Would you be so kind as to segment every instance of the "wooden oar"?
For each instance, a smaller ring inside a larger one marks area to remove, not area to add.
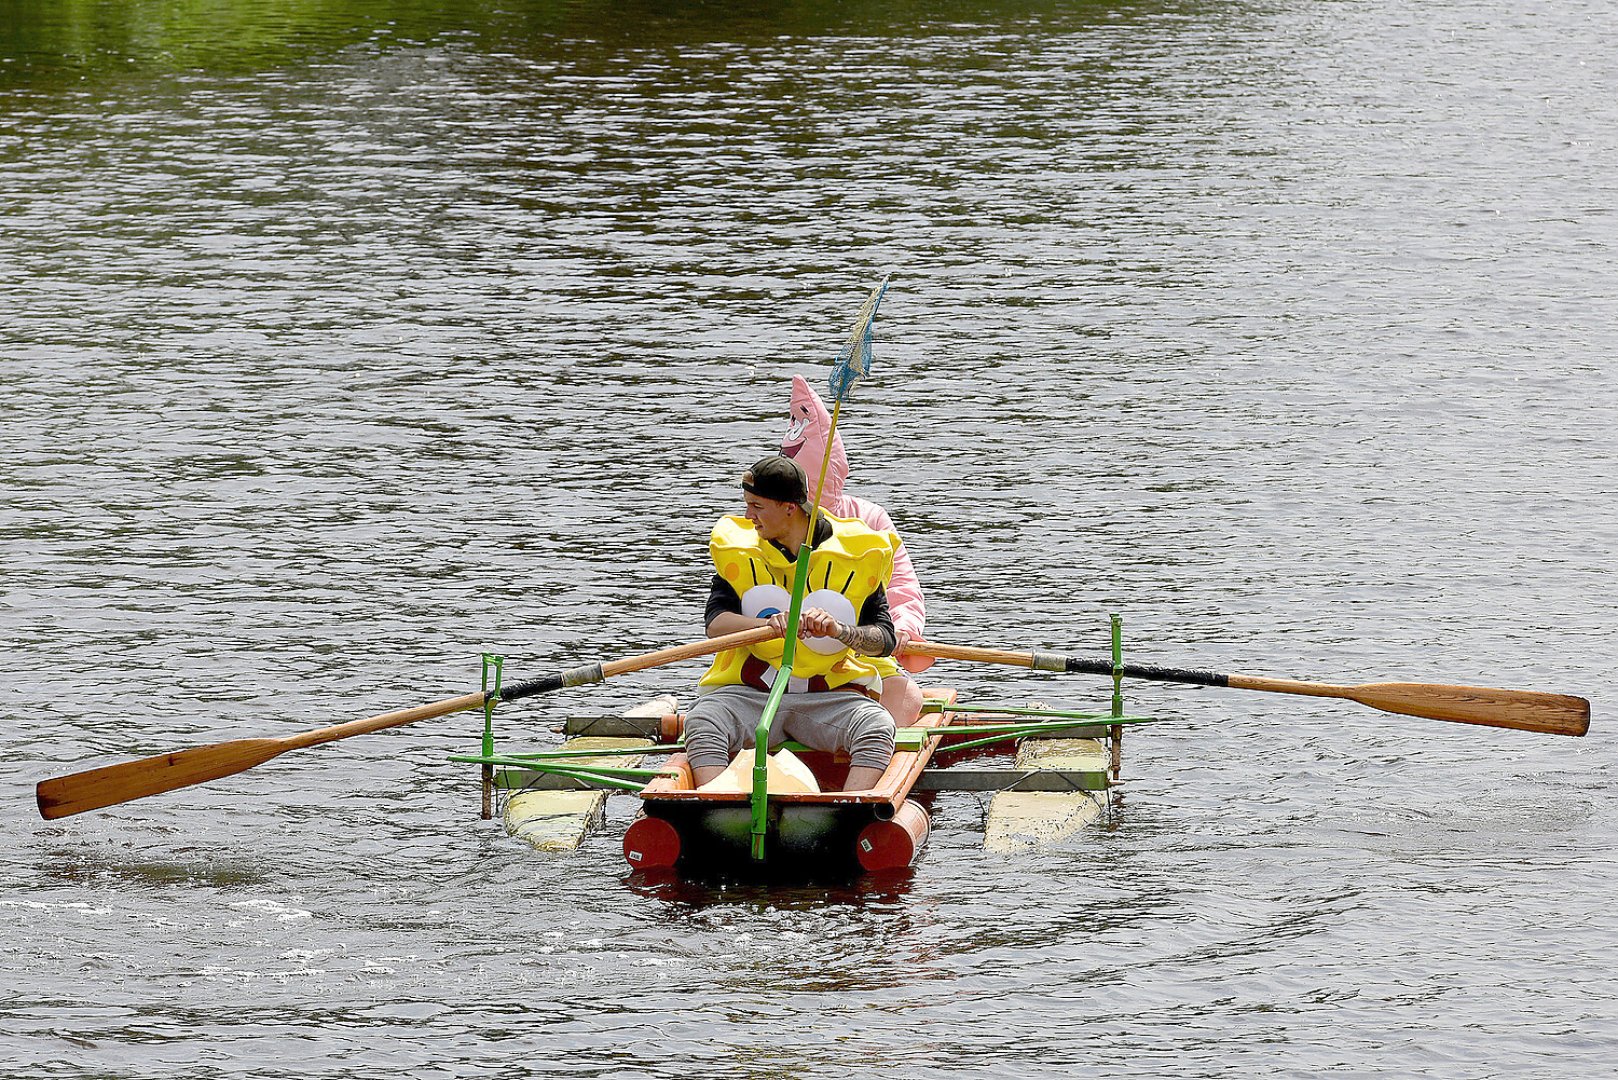
[[[278,738],[243,739],[154,756],[41,781],[36,789],[39,811],[46,820],[60,818],[226,777],[252,768],[291,751],[484,706],[488,697],[481,690],[429,704]],[[510,701],[569,686],[584,685],[614,676],[661,666],[763,641],[776,635],[766,626],[617,660],[592,664],[504,687],[499,700]]]
[[[1579,737],[1587,733],[1590,720],[1589,700],[1571,695],[1443,684],[1390,682],[1344,685],[1128,664],[1117,669],[1124,677],[1352,700],[1382,711],[1448,721]],[[939,658],[1011,665],[1046,671],[1112,676],[1114,669],[1111,662],[1035,651],[1022,652],[913,641],[908,646],[908,651]]]

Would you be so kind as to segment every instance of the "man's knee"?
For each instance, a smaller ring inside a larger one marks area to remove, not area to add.
[[[884,679],[881,703],[899,726],[910,726],[919,718],[924,699],[920,687],[913,679],[897,676]]]
[[[723,696],[716,693],[698,699],[687,713],[684,728],[685,751],[688,760],[694,768],[713,766],[727,766],[737,750],[741,748],[740,730],[735,712]]]
[[[728,732],[710,719],[688,714],[684,731],[685,755],[693,768],[728,765],[732,756]]]
[[[893,755],[896,744],[896,723],[886,709],[871,703],[871,707],[862,709],[852,720],[848,729],[848,738],[851,766],[885,767]]]

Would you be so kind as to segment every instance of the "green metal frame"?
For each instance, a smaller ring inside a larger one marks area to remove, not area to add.
[[[484,652],[482,659],[482,688],[486,698],[479,754],[450,755],[450,761],[479,764],[482,770],[485,818],[489,817],[493,789],[512,785],[496,783],[495,768],[563,776],[608,789],[637,792],[659,777],[677,775],[673,769],[626,768],[596,763],[585,764],[577,759],[669,753],[683,749],[683,744],[496,753],[493,715],[503,681],[503,656]],[[1111,776],[1117,780],[1121,765],[1121,745],[1124,727],[1156,722],[1155,718],[1126,715],[1123,710],[1122,617],[1114,613],[1110,615],[1113,691],[1108,713],[1003,705],[954,705],[932,700],[923,705],[922,714],[945,712],[1026,717],[1024,721],[972,726],[974,738],[945,748],[955,752],[1092,723],[1105,727],[1111,739]],[[798,621],[808,574],[807,548],[800,551],[781,667],[755,732],[754,782],[750,802],[752,858],[765,858],[769,799],[767,776],[769,733],[788,686],[796,654]],[[919,752],[927,738],[949,729],[908,727],[898,729],[896,749]],[[789,741],[785,747],[799,752],[805,748]]]
[[[495,766],[582,780],[628,791],[640,791],[646,784],[659,777],[678,775],[675,769],[651,769],[593,764],[572,764],[556,761],[537,760],[525,755],[476,755],[450,755],[450,761],[479,764],[491,768]],[[581,751],[577,756],[582,757],[589,756],[589,752]]]

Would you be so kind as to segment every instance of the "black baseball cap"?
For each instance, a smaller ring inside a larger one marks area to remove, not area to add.
[[[778,454],[764,457],[743,474],[742,486],[745,491],[760,497],[776,501],[796,504],[806,515],[810,512],[806,475],[802,467],[790,458]]]

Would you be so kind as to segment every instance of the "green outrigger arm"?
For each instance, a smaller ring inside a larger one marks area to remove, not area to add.
[[[897,729],[898,741],[919,743],[926,738],[941,735],[981,736],[999,734],[1002,739],[1055,734],[1120,724],[1127,725],[1161,722],[1158,718],[1114,715],[1110,713],[1089,713],[1018,709],[1017,713],[1048,718],[995,724],[902,727]],[[529,767],[539,763],[554,762],[563,765],[578,759],[682,753],[686,749],[682,741],[664,744],[617,747],[589,747],[535,751],[508,751],[498,755],[451,754],[448,760],[477,764],[488,763],[509,767]],[[970,709],[951,707],[949,712],[1000,712],[1001,707],[978,707]],[[797,752],[809,749],[789,740],[782,747]],[[940,712],[937,708],[924,707],[923,714]],[[658,770],[657,775],[669,774]]]
[[[648,769],[592,764],[572,764],[556,761],[535,760],[531,755],[480,754],[476,755],[451,755],[448,760],[524,771],[582,781],[597,786],[638,793],[649,782],[662,776],[676,775],[675,770]]]
[[[1005,715],[1086,721],[1105,724],[1115,723],[1118,714],[1088,712],[1060,709],[1043,708],[1034,706],[1016,706],[991,704],[977,705],[963,705],[935,700],[926,701],[921,708],[922,715],[947,713],[955,714]]]
[[[586,759],[683,752],[683,742],[664,745],[449,755],[447,760],[578,782],[579,786],[637,794],[649,783],[660,778],[679,775],[675,769],[616,766]],[[1129,726],[1160,722],[1155,718],[1133,716],[1015,708],[1017,713],[1031,713],[1040,718],[996,724],[969,724],[940,727],[911,726],[897,729],[899,747],[917,749],[929,738],[952,736],[965,737],[966,741],[940,746],[940,752],[956,752],[1028,737],[1086,737],[1095,727]],[[999,790],[984,786],[984,772],[971,773],[965,787],[954,787],[932,774],[926,790]],[[1029,788],[1027,778],[1018,773],[1020,790],[1069,790],[1065,786]],[[973,711],[994,712],[1015,707],[979,706]],[[789,740],[784,746],[798,752],[808,748]],[[498,786],[506,788],[518,786],[502,779]]]
[[[905,730],[923,730],[929,735],[963,734],[977,736],[971,740],[939,747],[940,752],[955,752],[1003,743],[1010,739],[1038,736],[1055,737],[1074,730],[1078,725],[1066,720],[1015,724],[952,726],[926,729],[900,729]],[[1128,716],[1072,714],[1078,719],[1091,721],[1097,727],[1129,726],[1161,722],[1157,718]]]

